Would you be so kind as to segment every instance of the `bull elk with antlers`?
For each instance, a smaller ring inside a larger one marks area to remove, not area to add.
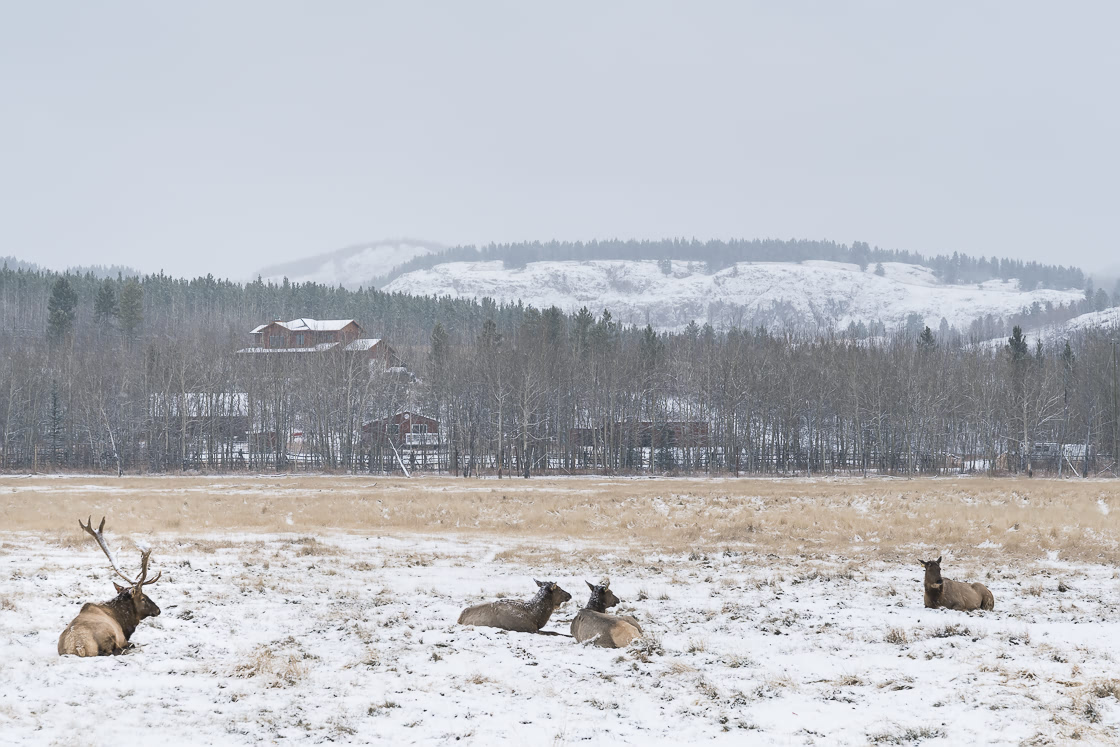
[[[96,532],[92,527],[91,516],[86,524],[79,523],[83,530],[94,538],[108,559],[114,571],[127,582],[126,587],[113,583],[118,593],[114,599],[100,604],[86,603],[60,636],[57,648],[59,655],[95,656],[121,653],[141,620],[160,614],[160,609],[143,591],[143,587],[159,581],[162,571],[149,581],[147,577],[151,549],[144,549],[141,554],[141,570],[135,581],[122,572],[107,545],[103,535],[105,520],[104,516]]]

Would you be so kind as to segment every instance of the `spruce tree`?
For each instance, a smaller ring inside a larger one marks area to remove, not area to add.
[[[95,301],[94,309],[96,321],[100,324],[102,324],[117,313],[117,300],[113,281],[109,278],[105,278],[99,288]]]
[[[133,339],[138,331],[143,321],[143,288],[133,277],[125,282],[120,294],[120,298],[118,315],[122,330],[128,339]]]
[[[918,338],[918,343],[919,349],[927,351],[932,350],[937,346],[932,332],[929,326],[925,326]]]
[[[58,278],[53,285],[51,295],[48,304],[48,335],[52,341],[59,341],[69,335],[72,330],[76,314],[77,300],[77,295],[65,275]]]
[[[1029,350],[1025,337],[1023,336],[1021,326],[1014,326],[1012,335],[1008,339],[1008,344],[1007,348],[1011,356],[1012,362],[1018,362],[1024,359],[1028,356]]]

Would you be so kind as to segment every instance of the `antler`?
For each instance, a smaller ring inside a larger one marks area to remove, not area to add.
[[[152,580],[146,580],[148,571],[149,557],[151,553],[150,548],[142,552],[141,564],[142,566],[140,575],[136,585],[139,588],[154,583],[159,580],[162,574],[161,570]]]
[[[105,522],[105,516],[101,521],[99,527],[96,531],[92,529],[92,516],[87,519],[88,524],[82,524],[79,518],[79,524],[81,528],[93,537],[97,542],[109,560],[115,572],[122,578],[127,581],[130,586],[136,586],[138,582],[130,578],[123,573],[118,566],[113,555],[109,549],[103,536],[103,530]],[[146,574],[147,565],[147,552],[143,557],[143,566]]]

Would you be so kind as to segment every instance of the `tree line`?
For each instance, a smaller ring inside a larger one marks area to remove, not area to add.
[[[1117,442],[1116,330],[1090,329],[1052,343],[1029,339],[1016,327],[1004,344],[970,344],[927,328],[902,328],[871,338],[691,324],[680,334],[620,325],[606,311],[546,309],[296,285],[239,284],[207,278],[177,280],[160,275],[121,280],[12,271],[0,273],[0,468],[11,470],[339,469],[364,470],[428,469],[465,476],[643,472],[705,474],[952,473],[962,471],[1114,473]],[[250,328],[273,317],[357,318],[370,336],[387,337],[408,365],[410,376],[337,351],[311,355],[244,356]],[[422,412],[441,423],[434,448],[415,449],[367,425],[404,409]]]

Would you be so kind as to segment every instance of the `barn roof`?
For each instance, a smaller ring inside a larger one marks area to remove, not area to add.
[[[320,343],[310,347],[265,348],[263,347],[250,347],[241,349],[236,352],[240,353],[263,353],[282,354],[303,353],[322,352],[335,347],[340,343],[334,342],[327,342],[325,343]]]
[[[357,321],[353,319],[327,320],[319,320],[307,318],[300,318],[287,322],[280,322],[280,324],[292,331],[338,331]]]
[[[324,320],[318,320],[310,318],[299,318],[289,321],[276,321],[260,325],[252,330],[253,334],[260,333],[272,324],[275,324],[291,331],[313,331],[317,332],[340,331],[352,323],[356,324],[356,320],[352,319]]]
[[[361,338],[353,341],[346,345],[344,349],[348,351],[367,351],[371,349],[381,342],[381,338]]]

